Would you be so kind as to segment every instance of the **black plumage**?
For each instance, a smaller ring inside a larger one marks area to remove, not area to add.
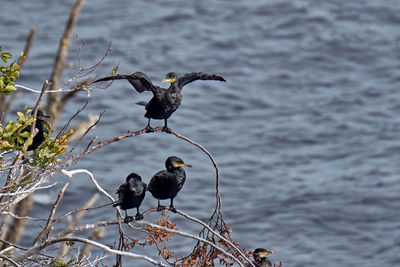
[[[50,128],[48,124],[44,119],[45,118],[49,118],[50,116],[44,114],[43,111],[39,110],[38,109],[37,113],[35,126],[38,130],[37,134],[33,137],[32,144],[27,148],[28,152],[36,149],[42,144],[45,139],[45,135],[47,136],[49,129]],[[30,132],[31,130],[31,126],[29,126],[24,129],[23,130],[22,132],[26,131]]]
[[[171,72],[166,74],[166,78],[161,82],[169,82],[171,83],[168,89],[154,85],[146,74],[142,72],[136,72],[130,75],[116,75],[103,78],[93,81],[96,82],[120,79],[127,79],[138,92],[151,91],[153,92],[153,96],[149,102],[138,102],[139,105],[144,105],[146,110],[145,117],[149,119],[146,128],[148,133],[155,130],[150,127],[150,119],[156,119],[160,120],[164,119],[165,123],[163,131],[170,132],[169,128],[167,126],[167,119],[176,111],[180,104],[182,99],[181,89],[187,84],[197,80],[214,80],[227,82],[224,78],[215,74],[209,74],[198,72],[188,73],[180,77],[178,77],[175,73]]]
[[[125,211],[126,216],[124,220],[126,222],[132,221],[133,217],[127,215],[127,209],[136,208],[138,213],[135,216],[135,220],[139,220],[143,219],[143,215],[139,212],[139,208],[145,196],[146,188],[146,184],[144,183],[139,175],[135,173],[132,173],[127,176],[125,183],[120,186],[116,193],[118,194],[118,201],[112,206],[120,206],[121,209]]]
[[[154,198],[158,199],[158,204],[157,211],[161,211],[165,209],[165,206],[160,206],[160,200],[170,199],[170,209],[173,213],[177,211],[173,205],[173,200],[181,189],[186,179],[186,175],[183,166],[191,167],[191,165],[184,163],[184,161],[178,157],[172,156],[167,159],[165,163],[166,169],[158,172],[154,175],[148,185],[148,189],[152,194]]]
[[[274,251],[270,251],[263,248],[256,248],[252,253],[254,260],[252,263],[257,267],[272,267],[272,263],[270,259],[268,257],[269,254],[275,254],[275,252]],[[247,264],[246,267],[251,267],[251,264]]]

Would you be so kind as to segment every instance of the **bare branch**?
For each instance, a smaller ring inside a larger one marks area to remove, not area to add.
[[[9,215],[14,218],[20,219],[24,219],[34,221],[47,221],[47,219],[45,218],[35,218],[27,216],[23,216],[23,217],[16,215],[15,214],[11,212],[4,211],[0,213],[0,215]]]
[[[35,34],[35,30],[32,26],[32,28],[30,28],[30,31],[26,42],[25,47],[23,51],[24,51],[24,57],[20,63],[19,65],[22,67],[27,59],[29,55],[29,53],[33,43]]]
[[[64,193],[69,185],[69,183],[66,183],[62,189],[58,194],[58,195],[57,199],[52,208],[46,225],[39,235],[36,237],[33,243],[35,244],[39,241],[38,240],[42,239],[45,234],[47,239],[51,231],[51,227],[52,225],[51,223],[54,217],[55,213],[64,194]]]
[[[71,241],[84,243],[92,245],[100,248],[110,253],[130,257],[136,259],[142,259],[147,261],[157,266],[169,267],[168,266],[147,256],[133,253],[116,250],[109,247],[100,243],[88,239],[77,237],[62,237],[60,238],[52,238],[47,240],[43,243],[32,248],[19,255],[15,256],[13,260],[18,263],[34,255],[46,247],[56,243],[62,242],[66,242]]]
[[[196,218],[193,217],[179,210],[177,210],[177,213],[188,219],[200,224],[204,227],[208,229],[211,233],[219,238],[228,244],[240,254],[240,256],[241,256],[250,263],[251,263],[251,259],[249,259],[247,255],[246,255],[235,245],[229,240],[221,235],[215,231],[214,232],[212,228],[205,223]]]
[[[0,254],[0,258],[2,258],[13,264],[13,265],[18,267],[20,266],[22,266],[10,258],[2,254]]]
[[[72,9],[62,37],[60,43],[58,50],[53,68],[53,71],[50,79],[53,83],[51,89],[53,90],[60,87],[61,81],[61,77],[65,64],[65,60],[68,53],[68,49],[73,30],[77,22],[78,16],[82,8],[84,0],[77,0],[73,8]],[[47,97],[47,102],[48,104],[47,109],[47,113],[52,117],[50,122],[54,125],[58,118],[60,110],[59,105],[59,96],[55,93],[50,93]]]
[[[110,202],[112,203],[109,203],[93,207],[87,207],[76,209],[65,214],[58,218],[59,219],[54,220],[53,225],[57,224],[60,221],[66,217],[78,212],[92,210],[92,209],[96,209],[108,206],[114,204],[114,202]]]
[[[86,213],[88,211],[84,208],[87,208],[93,205],[97,200],[99,196],[98,192],[97,194],[96,192],[85,204],[82,211],[79,212],[73,219],[68,221],[67,226],[68,228],[66,229],[70,229],[76,225],[83,217]],[[68,255],[70,248],[67,244],[65,242],[61,244],[59,254],[61,260],[64,260],[67,255]],[[69,236],[70,236],[70,234],[66,235]]]
[[[4,254],[9,251],[13,249],[14,248],[25,251],[29,250],[28,249],[28,248],[20,246],[8,241],[1,239],[0,238],[0,242],[8,245],[9,246],[1,251],[0,250],[0,254]],[[52,258],[52,256],[45,254],[41,252],[37,253],[48,258]]]
[[[91,172],[85,169],[77,169],[72,171],[68,171],[63,169],[62,172],[65,175],[72,179],[72,176],[79,173],[84,173],[88,175],[93,183],[100,192],[102,193],[113,202],[115,201],[113,197],[102,188],[98,183]]]
[[[15,192],[5,193],[0,193],[0,196],[19,196],[22,198],[27,195],[34,192],[34,191],[43,189],[47,189],[52,187],[56,185],[57,183],[56,181],[55,183],[45,186],[40,186],[37,184],[30,188],[25,190],[26,189],[18,188]]]
[[[105,228],[103,226],[102,228],[98,228],[93,231],[89,238],[89,240],[95,241],[99,239],[104,237]],[[81,250],[79,254],[78,259],[80,261],[84,258],[88,258],[91,250],[92,245],[90,244],[85,244]]]
[[[39,94],[42,92],[40,90],[36,90],[23,85],[15,84],[15,87],[21,89],[34,93]],[[61,89],[48,90],[47,89],[45,93],[56,93],[67,92],[71,92],[75,90],[73,89],[65,89],[59,88]]]

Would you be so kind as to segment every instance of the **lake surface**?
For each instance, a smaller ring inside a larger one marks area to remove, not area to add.
[[[233,231],[232,236],[247,248],[265,247],[277,251],[271,258],[288,266],[394,266],[400,264],[400,102],[400,7],[398,1],[314,1],[301,0],[243,1],[127,1],[90,0],[85,2],[75,33],[85,44],[81,51],[82,66],[91,66],[101,58],[111,41],[112,51],[95,73],[100,77],[108,74],[112,67],[118,65],[121,75],[143,70],[158,86],[167,72],[174,71],[180,74],[200,71],[222,75],[228,82],[198,81],[184,87],[182,104],[168,122],[171,129],[200,143],[212,153],[220,167],[223,215]],[[147,183],[155,172],[164,168],[164,161],[170,155],[178,155],[194,167],[187,171],[188,180],[175,201],[177,208],[203,220],[211,216],[215,203],[215,171],[207,156],[196,148],[171,135],[156,133],[126,139],[108,146],[85,158],[72,168],[87,168],[112,195],[130,172],[138,172]],[[59,41],[73,1],[17,1],[3,0],[0,21],[0,46],[17,55],[22,49],[30,27],[34,26],[37,34],[35,42],[18,83],[38,90],[50,76]],[[127,81],[115,81],[109,89],[92,91],[88,106],[77,121],[84,121],[86,115],[106,112],[101,122],[88,137],[98,136],[102,140],[145,127],[144,108],[133,103],[151,98],[151,93],[136,93]],[[58,214],[80,207],[97,191],[85,175],[77,175],[72,181]],[[29,216],[45,218],[59,190],[68,180],[64,175],[55,176],[58,185],[47,192],[37,192],[37,202]],[[115,218],[115,211],[110,207],[89,212],[81,223]],[[87,99],[83,92],[69,103],[59,125],[66,121]],[[67,61],[75,66],[64,71],[64,82],[75,73],[77,65],[77,43],[73,40]],[[7,118],[13,120],[16,110],[24,105],[33,105],[37,95],[26,93],[14,106]],[[197,234],[198,227],[188,223],[176,215],[171,214],[179,229]],[[193,242],[180,239],[175,242],[176,256],[182,255]],[[104,241],[110,245],[117,237],[117,227],[108,227]],[[156,206],[156,201],[149,194],[142,205],[142,210]],[[29,246],[36,233],[26,232],[21,245]],[[45,222],[35,222],[32,229],[38,229]],[[147,220],[156,221],[159,215],[151,215]],[[113,264],[114,257],[104,260],[108,265]],[[152,125],[163,125],[163,121],[152,121]],[[102,196],[98,203],[106,203],[107,199]]]

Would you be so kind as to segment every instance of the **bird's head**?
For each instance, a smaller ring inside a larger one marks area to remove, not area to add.
[[[275,254],[275,252],[273,251],[267,250],[263,248],[258,248],[254,250],[252,254],[253,254],[254,259],[257,261],[257,260],[261,260],[267,258],[267,256],[271,254]]]
[[[177,78],[177,76],[174,72],[170,72],[166,74],[166,78],[161,81],[164,82],[168,82],[172,83],[176,82]]]
[[[179,168],[186,166],[187,167],[192,167],[191,165],[184,163],[184,162],[181,158],[174,156],[169,156],[165,163],[166,167],[167,170],[171,170]]]
[[[134,191],[136,192],[138,187],[140,186],[142,181],[141,176],[135,173],[132,173],[127,176],[126,181],[129,185],[130,190]]]
[[[38,110],[37,113],[37,120],[43,120],[45,118],[50,118],[50,117],[49,115],[45,115],[43,111],[42,110]]]

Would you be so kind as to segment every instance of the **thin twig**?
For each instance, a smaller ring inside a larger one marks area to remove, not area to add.
[[[31,189],[23,190],[20,188],[16,190],[18,191],[11,193],[0,193],[0,196],[11,196],[26,195],[32,193],[37,190],[47,189],[52,187],[56,185],[58,183],[56,182],[50,185],[44,186],[39,187],[39,186],[31,188]]]
[[[58,134],[56,138],[57,139],[63,134],[68,127],[71,121],[80,113],[85,109],[88,104],[88,101],[86,101],[84,105],[75,112],[75,114],[71,116],[67,123],[64,125]]]
[[[67,226],[68,228],[66,229],[69,229],[73,227],[83,218],[87,211],[87,210],[83,209],[85,210],[80,211],[77,215],[73,217],[73,219],[68,221]],[[68,254],[70,250],[70,246],[67,245],[65,242],[61,244],[59,254],[61,260],[64,260]],[[100,194],[96,193],[84,204],[83,208],[87,208],[93,205],[97,200]],[[71,235],[70,234],[66,236],[68,237]]]
[[[15,87],[21,89],[26,90],[30,92],[40,94],[41,92],[40,90],[36,90],[19,84],[15,84]],[[75,90],[73,89],[65,89],[59,88],[61,89],[50,90],[46,90],[45,94],[50,93],[56,93],[67,92],[71,92]]]
[[[33,134],[33,130],[34,130],[36,125],[37,113],[39,109],[43,96],[47,88],[51,83],[47,80],[43,84],[41,92],[34,108],[32,114],[34,118],[34,120],[31,126],[31,134]]]
[[[35,34],[35,30],[32,26],[32,28],[30,28],[30,31],[26,42],[25,47],[23,51],[24,51],[24,56],[22,60],[21,60],[19,65],[22,67],[27,59],[29,55],[29,53],[33,43]]]
[[[35,239],[33,243],[34,244],[35,244],[41,239],[46,235],[46,239],[47,239],[51,231],[52,224],[51,223],[54,217],[56,210],[57,209],[64,194],[64,193],[69,185],[69,183],[66,183],[62,189],[58,194],[57,199],[54,204],[51,210],[45,227]]]
[[[7,244],[8,246],[7,248],[1,251],[0,250],[0,254],[3,254],[9,250],[13,249],[14,248],[25,251],[26,251],[30,248],[23,247],[15,244],[6,240],[0,239],[0,242]],[[54,257],[41,252],[39,252],[37,253],[48,258],[52,258]]]
[[[89,127],[88,128],[85,132],[79,139],[78,141],[73,148],[75,148],[76,145],[80,143],[83,138],[84,137],[85,137],[88,132],[99,123],[102,117],[105,112],[106,111],[104,111],[100,113],[98,119]]]
[[[189,215],[179,210],[177,210],[177,213],[188,219],[200,224],[204,227],[208,229],[211,233],[230,245],[233,248],[246,260],[251,263],[251,260],[235,245],[229,240],[213,230],[210,226],[196,218]]]
[[[0,258],[2,258],[13,264],[13,265],[18,267],[20,266],[22,266],[10,258],[2,254],[0,254]]]
[[[76,209],[67,213],[63,215],[57,219],[53,221],[53,225],[57,224],[59,222],[65,218],[66,217],[78,212],[91,210],[93,209],[97,209],[112,205],[113,204],[116,202],[110,202],[112,203],[108,203],[101,205],[92,207],[82,208]]]
[[[47,218],[35,218],[27,216],[19,216],[11,212],[4,211],[0,213],[0,215],[9,215],[14,218],[18,219],[22,219],[34,221],[47,221]]]
[[[94,177],[94,175],[89,171],[85,169],[77,169],[72,171],[68,171],[63,169],[62,172],[65,175],[72,179],[72,176],[79,173],[83,173],[88,175],[93,183],[100,192],[102,193],[113,202],[116,200],[100,186]]]
[[[53,82],[51,90],[53,90],[60,87],[62,73],[65,66],[65,61],[67,57],[69,45],[73,30],[74,29],[78,19],[78,16],[83,6],[83,0],[77,0],[71,11],[62,36],[61,38],[53,67],[53,69],[50,80]],[[59,114],[61,110],[60,103],[60,99],[58,94],[54,93],[47,94],[47,112],[51,117],[51,124],[55,125],[58,119]]]

